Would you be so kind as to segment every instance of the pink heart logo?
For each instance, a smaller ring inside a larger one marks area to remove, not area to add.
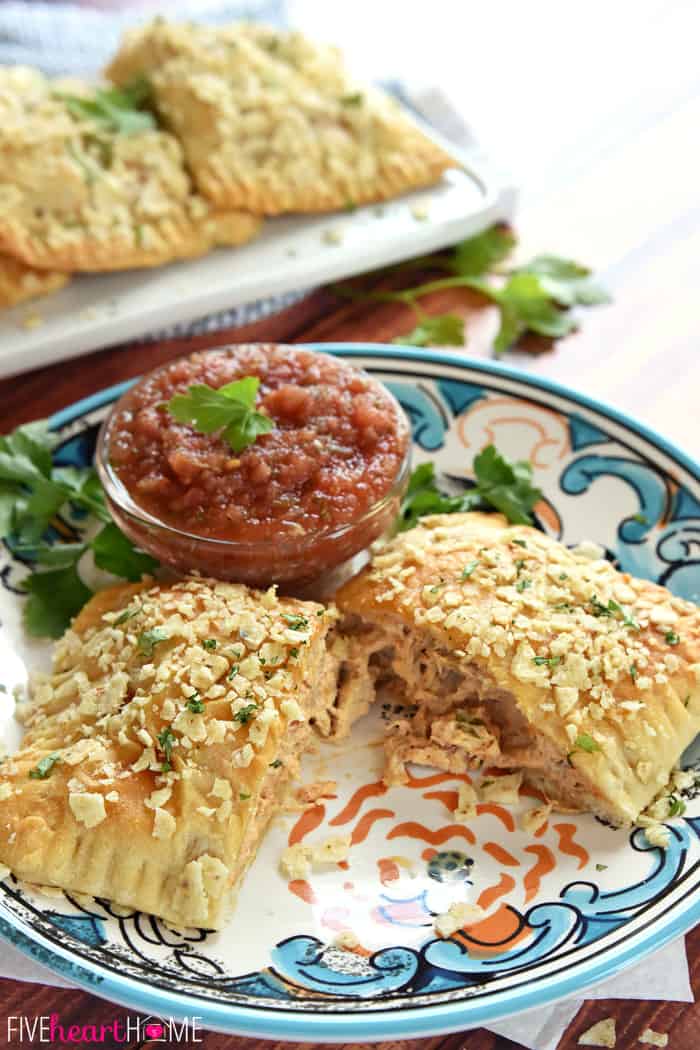
[[[149,1038],[158,1038],[162,1036],[164,1032],[163,1026],[159,1024],[148,1024],[145,1029],[145,1035]]]

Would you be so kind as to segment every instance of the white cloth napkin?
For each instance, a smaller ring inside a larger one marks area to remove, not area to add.
[[[586,992],[587,999],[615,998],[693,1002],[694,998],[690,984],[684,938],[679,938],[636,966]],[[570,998],[544,1009],[540,1008],[485,1026],[491,1031],[523,1045],[530,1050],[555,1050],[564,1032],[581,1007],[583,998]],[[0,950],[0,977],[60,987],[72,987],[69,983],[8,945],[3,944]],[[2,987],[0,983],[0,1003],[2,1000]]]

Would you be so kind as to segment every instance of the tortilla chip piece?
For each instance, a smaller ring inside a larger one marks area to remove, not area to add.
[[[336,49],[314,45],[300,35],[245,25],[211,27],[171,24],[159,20],[128,33],[105,75],[121,86],[137,76],[146,76],[153,87],[153,98],[162,119],[181,141],[198,190],[219,208],[241,208],[268,216],[285,212],[322,212],[390,198],[410,190],[435,183],[454,160],[420,131],[396,102],[377,89],[358,84],[346,70]]]
[[[0,256],[0,308],[7,308],[27,301],[45,296],[65,286],[71,278],[69,274],[48,270],[44,271],[35,269],[9,256]]]
[[[34,70],[18,67],[0,69],[0,250],[33,267],[63,271],[98,271],[153,266],[201,254],[217,244],[241,244],[255,235],[261,223],[257,217],[238,212],[215,218],[210,205],[193,192],[179,143],[170,133],[159,130],[151,114],[136,108],[128,113],[131,123],[112,123],[91,111],[96,97],[93,89],[79,82],[50,81]]]

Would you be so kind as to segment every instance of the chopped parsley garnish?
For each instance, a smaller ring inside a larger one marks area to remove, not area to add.
[[[121,613],[114,621],[113,626],[120,626],[137,615],[142,611],[140,606],[134,609],[128,608]]]
[[[432,462],[421,463],[412,473],[402,505],[399,526],[400,531],[413,527],[422,516],[429,514],[450,513],[482,509],[499,510],[512,524],[532,524],[532,511],[542,494],[532,483],[532,465],[526,461],[510,462],[493,445],[489,445],[474,458],[473,465],[475,484],[459,495],[450,496],[440,491],[435,478],[435,468]]]
[[[601,750],[599,745],[588,733],[580,733],[575,740],[575,748],[589,753],[593,753]]]
[[[198,692],[196,690],[191,696],[187,697],[186,707],[193,713],[202,713],[205,707],[204,702],[200,697]]]
[[[29,777],[33,779],[45,779],[50,776],[56,764],[60,763],[61,757],[56,751],[42,758],[35,767],[29,771]]]
[[[525,549],[527,549],[527,544],[525,540],[519,539],[513,539],[512,542],[517,545]]]
[[[523,578],[516,583],[516,589],[519,593],[523,593],[527,589],[529,589],[532,585],[532,580],[528,578]]]
[[[240,801],[246,801],[250,799],[252,794],[244,792],[240,792],[239,797]]]
[[[595,868],[596,871],[601,872],[608,869],[608,865],[602,863],[596,863]]]
[[[171,770],[172,750],[176,740],[171,728],[168,726],[157,735],[157,740],[160,748],[165,757],[165,759],[161,766],[162,772],[167,772]]]
[[[258,704],[251,702],[238,710],[233,716],[233,721],[238,721],[240,725],[245,725],[254,717],[258,709]]]
[[[363,102],[364,96],[362,92],[358,92],[350,94],[341,97],[340,101],[345,106],[360,106]]]
[[[560,656],[547,657],[537,656],[533,658],[533,663],[538,666],[544,666],[555,667],[562,661]]]
[[[664,638],[667,644],[674,646],[678,645],[680,641],[680,636],[673,631],[674,630],[670,630],[665,633]]]
[[[611,618],[616,619],[622,617],[623,625],[635,630],[639,630],[639,626],[635,619],[617,602],[611,598],[607,604],[602,603],[595,595],[589,600],[590,612],[595,617]]]
[[[239,672],[239,664],[234,664],[231,669],[228,675],[228,681],[232,680]]]
[[[632,680],[636,682],[639,674],[638,669],[635,662],[630,665],[629,672]]]
[[[465,565],[460,576],[460,580],[463,581],[469,579],[478,566],[479,564],[479,560],[472,560]]]
[[[289,651],[289,657],[294,659],[298,659],[299,649],[296,647],[292,647]]]
[[[169,635],[161,628],[154,628],[143,632],[137,636],[137,647],[143,654],[149,658],[153,656],[155,646],[169,639]]]
[[[515,568],[516,566],[518,577],[527,563],[525,559],[517,559],[515,562]]]
[[[234,452],[239,452],[255,442],[259,436],[269,433],[275,425],[268,416],[256,411],[254,406],[260,382],[258,377],[248,376],[215,389],[203,384],[190,385],[187,394],[175,395],[167,404],[167,410],[178,422],[191,425],[200,433],[209,434],[219,431]]]
[[[283,617],[292,631],[303,631],[307,629],[309,625],[308,619],[301,614],[283,613]]]
[[[203,640],[202,644],[204,649],[209,651],[213,650],[217,648],[217,640],[212,638],[208,638]]]
[[[278,758],[269,763],[269,767],[274,768],[276,769],[281,767],[283,765],[282,761]]]

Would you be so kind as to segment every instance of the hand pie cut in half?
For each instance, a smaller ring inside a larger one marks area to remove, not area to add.
[[[239,208],[268,215],[290,212],[323,212],[386,199],[436,182],[455,161],[421,131],[398,105],[383,92],[357,83],[344,68],[341,56],[333,48],[314,45],[300,35],[245,25],[214,27],[173,24],[160,20],[127,33],[105,76],[121,86],[142,75],[148,78],[161,119],[181,141],[198,190],[218,208]]]
[[[239,245],[253,238],[261,225],[258,217],[232,209],[218,215],[192,188],[178,141],[166,131],[159,130],[151,113],[141,108],[142,92],[133,88],[120,93],[96,90],[81,81],[48,80],[37,71],[26,67],[0,67],[0,250],[35,268],[64,271],[100,271],[155,266],[175,260],[198,256],[219,245]]]
[[[34,678],[30,699],[21,715],[26,731],[21,750],[0,767],[0,861],[22,879],[97,896],[162,917],[176,925],[220,928],[231,909],[236,889],[314,734],[332,731],[339,663],[326,639],[334,616],[319,605],[251,591],[245,587],[196,578],[166,586],[145,584],[114,587],[97,594],[85,607],[55,649],[52,673]]]
[[[405,763],[415,762],[454,772],[484,767],[518,769],[550,798],[575,809],[588,810],[621,825],[633,822],[666,783],[680,755],[700,730],[700,609],[660,586],[620,573],[594,549],[570,550],[531,527],[509,526],[501,516],[472,513],[425,517],[416,528],[395,538],[336,597],[351,659],[345,677],[366,693],[372,684],[393,690],[410,712],[390,726],[386,740],[388,783],[406,782]]]

